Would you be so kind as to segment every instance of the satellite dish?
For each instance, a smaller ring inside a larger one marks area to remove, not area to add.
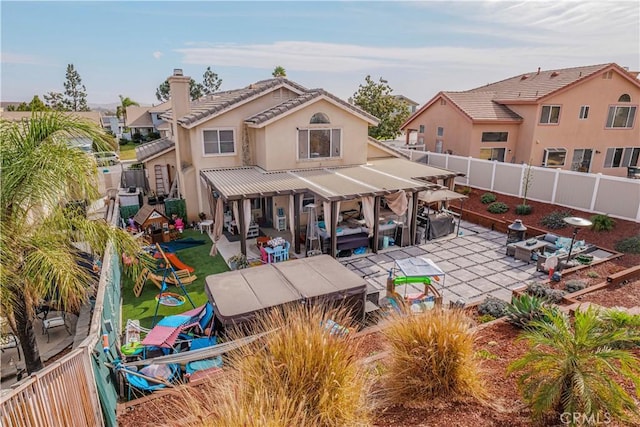
[[[548,258],[547,258],[544,264],[545,269],[550,270],[550,269],[554,269],[557,267],[558,263],[558,257],[556,256],[552,256]]]

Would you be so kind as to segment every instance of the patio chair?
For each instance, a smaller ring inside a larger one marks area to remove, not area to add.
[[[263,264],[267,264],[271,262],[270,256],[267,252],[264,246],[259,246],[259,248],[261,255],[261,261]]]
[[[285,249],[286,244],[285,246],[280,246],[274,249],[273,258],[274,262],[279,262],[284,261],[286,260],[285,255],[286,252],[288,255],[288,250]]]

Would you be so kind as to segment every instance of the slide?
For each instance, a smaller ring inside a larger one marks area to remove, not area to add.
[[[188,273],[192,273],[194,272],[194,268],[185,264],[181,261],[179,259],[175,254],[171,253],[165,253],[165,254],[167,258],[174,268],[178,269],[179,270],[186,270],[190,272]]]

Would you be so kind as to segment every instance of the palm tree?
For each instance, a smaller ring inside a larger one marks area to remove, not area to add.
[[[126,120],[126,108],[130,106],[139,106],[139,104],[128,97],[124,97],[121,95],[119,95],[120,100],[121,104],[117,106],[116,113],[117,118],[122,118],[126,126]]]
[[[95,160],[84,152],[68,143],[69,139],[77,137],[91,138],[100,149],[107,148],[111,138],[93,123],[61,112],[33,113],[31,117],[20,122],[0,121],[1,169],[2,180],[0,204],[0,254],[2,261],[0,268],[0,314],[6,317],[19,338],[28,374],[43,368],[33,329],[35,309],[43,299],[49,299],[52,305],[69,312],[76,312],[89,295],[90,274],[80,263],[79,243],[86,245],[97,255],[102,255],[109,239],[113,242],[118,253],[135,254],[139,247],[138,243],[123,230],[112,228],[104,221],[89,221],[81,210],[68,208],[70,201],[97,199],[97,170]]]
[[[280,66],[276,66],[273,71],[272,74],[273,77],[286,77],[286,71],[284,67]]]
[[[597,310],[576,311],[573,329],[567,315],[556,310],[545,309],[546,320],[533,320],[520,338],[529,341],[530,350],[526,355],[509,366],[508,372],[523,371],[518,381],[524,399],[531,407],[534,417],[539,418],[549,415],[565,413],[577,413],[584,417],[592,418],[608,416],[624,420],[630,413],[639,414],[634,401],[611,375],[627,378],[634,382],[636,391],[640,391],[640,362],[630,351],[611,348],[613,344],[632,341],[638,342],[638,336],[631,337],[624,328],[609,328],[600,318]]]

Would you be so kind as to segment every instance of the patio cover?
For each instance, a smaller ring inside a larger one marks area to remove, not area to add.
[[[207,276],[205,280],[205,291],[214,308],[215,316],[224,327],[252,320],[259,314],[271,308],[293,302],[314,302],[320,299],[332,302],[345,302],[354,312],[354,319],[364,315],[364,302],[366,294],[366,281],[358,276],[327,254],[303,259],[271,264]]]

